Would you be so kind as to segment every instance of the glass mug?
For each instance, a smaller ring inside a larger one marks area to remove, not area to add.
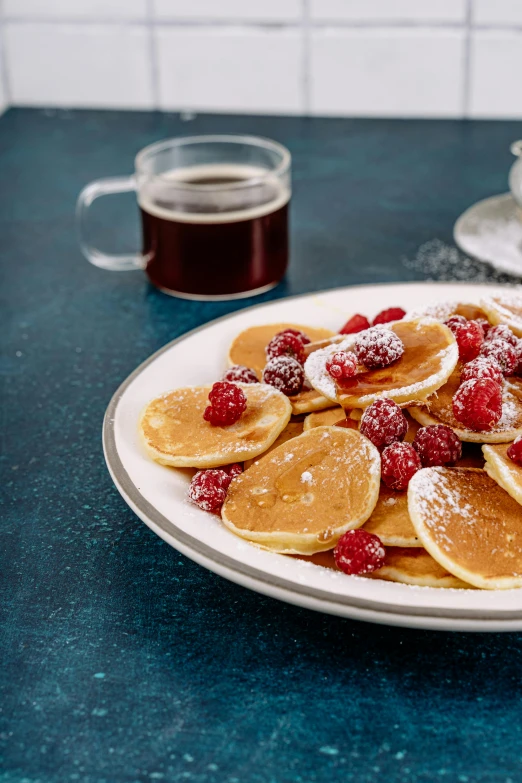
[[[275,286],[285,274],[288,261],[288,211],[291,192],[291,155],[285,147],[271,140],[250,136],[218,135],[177,138],[152,144],[138,153],[135,160],[135,174],[127,177],[113,177],[92,182],[81,191],[77,204],[77,223],[81,249],[86,258],[96,266],[111,270],[144,269],[152,283],[166,293],[188,299],[232,299],[259,294]],[[142,220],[143,252],[132,255],[109,255],[90,245],[87,215],[92,201],[104,195],[126,192],[136,190]]]

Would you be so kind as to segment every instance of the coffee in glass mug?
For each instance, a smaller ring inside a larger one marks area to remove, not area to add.
[[[276,285],[284,275],[288,261],[288,214],[291,191],[291,157],[287,149],[271,140],[247,136],[200,136],[168,140],[151,145],[136,156],[134,176],[101,180],[87,185],[78,198],[77,215],[81,247],[88,260],[98,266],[109,269],[144,269],[152,283],[168,294],[195,299],[225,299],[258,294]],[[87,214],[91,202],[100,195],[136,190],[142,225],[142,253],[133,255],[110,256],[91,246],[88,240]]]

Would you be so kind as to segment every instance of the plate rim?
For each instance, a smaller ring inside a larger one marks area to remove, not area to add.
[[[157,350],[135,368],[118,387],[112,396],[104,416],[102,436],[104,456],[110,476],[126,503],[146,525],[170,545],[204,567],[235,583],[286,602],[331,614],[385,624],[439,630],[460,630],[481,631],[522,630],[522,611],[495,609],[439,609],[435,607],[407,607],[388,605],[384,608],[380,602],[353,596],[337,596],[337,600],[332,600],[332,594],[292,581],[240,562],[216,550],[208,544],[175,526],[143,496],[128,474],[118,452],[115,433],[115,417],[118,405],[126,390],[141,373],[161,355],[198,332],[241,314],[282,302],[359,288],[383,288],[429,286],[433,288],[448,286],[486,288],[488,284],[456,281],[421,281],[390,283],[358,284],[308,292],[259,303],[235,310],[196,327],[172,340]]]

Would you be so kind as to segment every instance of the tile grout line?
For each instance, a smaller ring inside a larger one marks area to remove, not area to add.
[[[302,70],[301,83],[303,106],[303,115],[306,117],[310,115],[311,105],[311,97],[310,90],[311,86],[310,71],[310,10],[309,6],[310,0],[302,0]]]
[[[273,22],[259,20],[217,19],[210,17],[206,19],[178,20],[154,19],[152,13],[152,0],[147,0],[148,15],[143,18],[120,19],[113,17],[76,18],[67,16],[54,18],[34,16],[30,18],[21,16],[9,15],[4,17],[4,22],[9,24],[50,26],[67,25],[86,27],[98,25],[129,27],[142,26],[173,28],[202,27],[214,27],[218,29],[227,27],[270,30],[303,29],[305,16],[307,29],[331,30],[335,31],[340,30],[360,29],[389,30],[402,29],[428,31],[433,30],[464,30],[468,29],[487,31],[522,32],[522,24],[497,24],[471,23],[468,12],[465,22],[438,21],[390,20],[345,20],[341,19],[321,20],[312,20],[307,12],[309,0],[303,0],[305,12],[301,20]],[[467,0],[469,9],[471,0]]]
[[[473,0],[466,0],[466,9],[465,30],[463,56],[463,73],[462,96],[462,101],[461,114],[463,119],[469,119],[470,99],[471,73],[471,37],[473,26],[473,8],[472,6]]]
[[[149,70],[151,82],[152,98],[153,110],[159,110],[160,97],[159,90],[159,76],[157,50],[157,43],[155,33],[154,17],[153,4],[153,0],[147,0],[147,15],[149,62]]]

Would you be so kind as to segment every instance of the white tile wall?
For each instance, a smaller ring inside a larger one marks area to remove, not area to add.
[[[147,31],[140,27],[112,25],[108,26],[91,25],[84,27],[69,25],[16,24],[6,23],[4,33],[12,104],[19,105],[142,108],[152,108],[152,93],[149,64],[149,37]]]
[[[228,112],[344,115],[349,116],[522,117],[522,0],[4,0],[0,0],[0,28],[4,41],[4,68],[0,70],[0,99],[18,105],[131,108]]]
[[[371,21],[383,23],[387,21],[410,23],[429,22],[464,22],[466,15],[466,6],[467,0],[310,0],[310,15],[313,20],[332,21],[338,20],[349,21]]]
[[[302,0],[152,0],[154,18],[161,20],[214,20],[268,22],[300,22],[302,13]]]
[[[462,70],[460,66],[463,58],[464,35],[461,31],[445,30],[427,31],[414,29],[390,30],[356,29],[313,31],[311,45],[311,109],[314,114],[325,115],[454,117],[460,115],[462,103]]]
[[[3,0],[4,14],[8,17],[28,19],[32,20],[49,19],[67,20],[72,19],[115,19],[119,20],[130,19],[147,19],[148,0]]]
[[[475,31],[471,41],[471,56],[470,115],[474,117],[492,118],[502,116],[517,118],[522,118],[522,31]]]
[[[474,0],[473,13],[473,21],[478,24],[489,25],[522,25],[522,4],[521,0]]]
[[[159,73],[159,100],[161,108],[270,113],[298,113],[304,110],[301,74],[303,38],[295,31],[233,28],[215,29],[201,27],[194,29],[160,28],[156,33]]]

